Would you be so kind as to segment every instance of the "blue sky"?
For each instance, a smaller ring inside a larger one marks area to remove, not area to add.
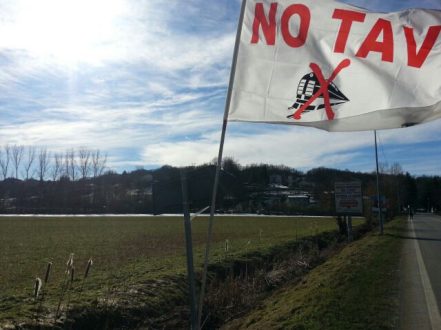
[[[0,145],[16,144],[46,147],[53,153],[71,148],[86,147],[108,152],[108,167],[118,171],[139,167],[152,168],[165,164],[179,166],[210,162],[217,154],[221,124],[240,4],[239,0],[132,0],[0,0]],[[242,123],[229,123],[224,155],[232,157],[242,164],[261,163],[283,164],[303,170],[320,166],[372,172],[374,165],[373,132],[330,133],[311,128]],[[441,175],[441,121],[436,121],[421,126],[379,132],[380,148],[380,162],[399,162],[405,170],[413,174]],[[348,0],[344,2],[379,11],[392,11],[412,7],[441,8],[441,1],[364,1]],[[295,147],[291,141],[303,141]]]

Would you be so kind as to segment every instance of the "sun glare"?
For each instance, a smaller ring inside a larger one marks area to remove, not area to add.
[[[116,39],[118,19],[124,14],[124,4],[122,0],[45,0],[20,2],[12,29],[11,42],[19,49],[25,49],[38,56],[48,56],[67,64],[74,64],[80,62],[94,62],[106,57],[110,46]]]

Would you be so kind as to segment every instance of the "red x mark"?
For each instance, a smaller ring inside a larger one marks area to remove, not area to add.
[[[297,120],[301,119],[302,114],[319,96],[323,96],[325,105],[326,113],[329,121],[334,119],[334,113],[331,106],[330,102],[330,98],[328,88],[329,86],[341,71],[343,69],[349,66],[351,63],[350,59],[345,59],[340,62],[328,80],[325,79],[322,72],[320,68],[317,64],[313,63],[310,64],[310,67],[315,75],[321,87],[315,94],[294,113],[293,118]]]

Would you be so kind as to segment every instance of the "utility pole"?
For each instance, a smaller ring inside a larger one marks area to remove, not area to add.
[[[374,130],[375,148],[376,168],[376,178],[377,198],[378,216],[380,228],[380,235],[383,235],[384,230],[383,227],[383,222],[381,208],[380,198],[379,181],[379,171],[378,156],[377,139],[377,135],[376,130]]]
[[[190,300],[191,324],[191,330],[199,330],[198,321],[196,301],[195,279],[194,270],[193,253],[192,234],[192,230],[191,221],[188,202],[188,196],[187,179],[185,169],[181,170],[181,178],[182,194],[183,202],[184,224],[185,233],[187,264],[187,268],[189,288]]]

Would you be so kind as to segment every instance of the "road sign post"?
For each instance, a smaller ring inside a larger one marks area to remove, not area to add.
[[[190,303],[191,323],[191,330],[198,330],[199,328],[197,314],[197,309],[194,268],[193,255],[192,232],[191,223],[191,219],[189,210],[188,199],[188,194],[187,179],[185,170],[181,170],[181,182],[183,203],[184,225],[185,236],[186,250],[187,270],[189,287]]]
[[[352,215],[361,215],[363,211],[363,206],[361,184],[359,181],[352,181],[350,182],[336,182],[334,191],[335,193],[335,201],[336,211],[337,215],[341,215],[345,217],[347,229],[348,241],[352,241],[353,236],[352,233]]]

